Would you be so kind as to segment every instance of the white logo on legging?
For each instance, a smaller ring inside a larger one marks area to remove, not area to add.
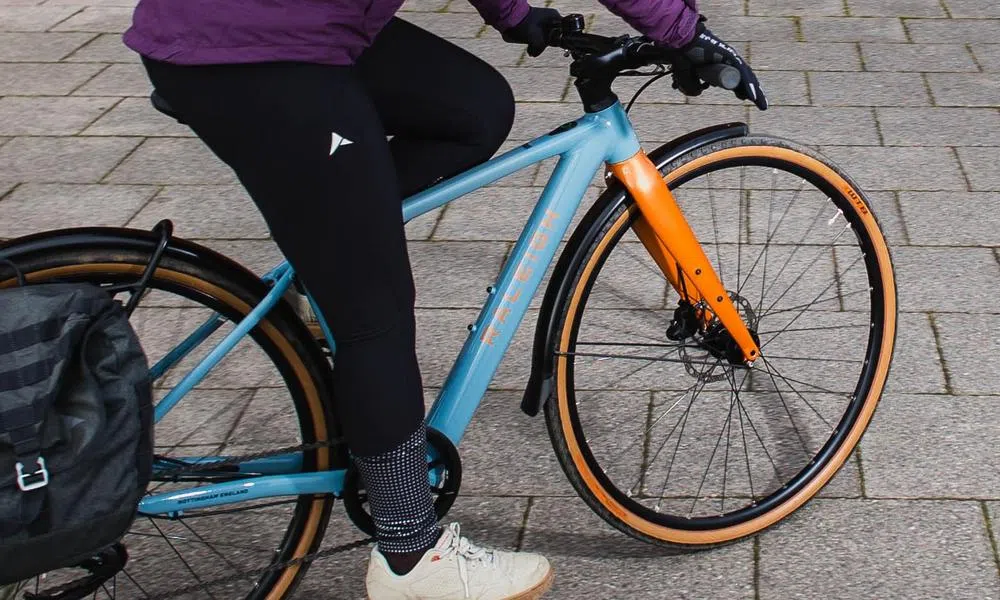
[[[342,145],[346,145],[354,143],[352,141],[340,135],[333,131],[332,136],[332,142],[329,155],[332,156],[337,149]]]

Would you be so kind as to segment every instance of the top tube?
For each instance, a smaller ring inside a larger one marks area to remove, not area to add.
[[[612,163],[624,161],[638,152],[641,148],[631,123],[620,102],[616,101],[606,109],[585,115],[576,120],[564,124],[545,134],[508,151],[480,165],[439,183],[405,200],[403,204],[403,217],[406,222],[531,165],[584,146],[598,147],[603,154],[603,160]]]

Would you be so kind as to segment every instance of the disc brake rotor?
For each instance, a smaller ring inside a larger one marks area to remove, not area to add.
[[[703,383],[709,383],[723,380],[728,377],[726,370],[728,366],[725,362],[710,362],[711,354],[704,347],[704,339],[699,331],[692,338],[700,349],[693,354],[688,350],[694,346],[684,344],[680,345],[678,354],[683,362],[685,370],[690,376]],[[757,326],[757,318],[751,302],[733,291],[729,291],[728,295],[735,304],[740,315],[749,328],[755,330]],[[709,310],[707,305],[702,300],[695,308],[699,311],[705,311]],[[712,327],[721,325],[716,317],[714,316],[707,329]],[[715,374],[717,366],[721,366],[722,370]]]

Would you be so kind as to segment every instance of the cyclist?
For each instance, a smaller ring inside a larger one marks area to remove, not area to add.
[[[414,288],[400,208],[402,198],[490,158],[506,138],[514,118],[514,97],[505,79],[489,65],[455,45],[394,16],[403,0],[139,0],[123,42],[141,55],[151,83],[183,121],[233,171],[263,215],[275,242],[317,301],[337,342],[334,393],[349,445],[367,491],[378,540],[369,560],[367,590],[370,599],[473,598],[488,600],[538,597],[552,580],[551,566],[542,556],[479,549],[462,536],[457,523],[442,529],[437,523],[426,473],[423,389],[415,352]],[[747,63],[705,27],[693,0],[601,0],[609,9],[656,42],[678,49],[691,65],[722,61],[740,69],[744,78],[736,94],[766,109],[766,99]],[[533,57],[544,49],[546,25],[560,18],[554,9],[530,7],[525,0],[470,0],[481,16],[509,42],[525,44]]]

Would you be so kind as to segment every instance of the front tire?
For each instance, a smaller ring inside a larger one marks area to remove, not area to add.
[[[641,215],[625,191],[595,207],[565,249],[567,269],[553,308],[556,322],[547,357],[554,366],[554,389],[545,407],[549,435],[559,461],[576,491],[606,522],[634,537],[662,545],[708,547],[740,540],[776,524],[812,499],[845,464],[870,422],[888,375],[896,332],[896,289],[889,249],[863,192],[836,168],[817,155],[782,139],[747,137],[721,141],[679,157],[660,169],[745,320],[761,333],[762,366],[744,370],[713,353],[709,336],[696,334],[679,342],[664,336],[679,297],[640,244],[632,244],[631,226]],[[622,359],[627,376],[614,380],[609,361]],[[696,457],[685,463],[681,451],[691,451]],[[593,341],[598,334],[622,341]],[[719,196],[731,196],[734,202],[722,205]],[[793,232],[778,232],[787,220]],[[769,288],[766,277],[778,271]],[[815,231],[820,239],[805,241]]]

